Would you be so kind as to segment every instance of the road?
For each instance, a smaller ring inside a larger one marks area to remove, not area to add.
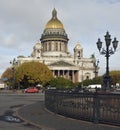
[[[41,130],[36,127],[31,125],[24,121],[19,118],[16,113],[17,109],[19,109],[19,108],[24,106],[27,105],[34,103],[38,101],[43,101],[44,99],[44,95],[40,93],[34,94],[17,93],[0,93],[0,130],[14,130],[12,129],[17,130],[15,129],[20,130]]]
[[[45,109],[44,108],[44,95],[40,93],[34,94],[17,93],[11,92],[13,93],[0,93],[0,130],[120,130],[120,127],[102,124],[95,124],[95,123],[78,120],[73,119],[57,115],[57,114],[49,112]],[[21,119],[24,119],[24,121],[22,120]]]

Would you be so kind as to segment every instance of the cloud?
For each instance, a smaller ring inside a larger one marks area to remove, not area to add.
[[[4,43],[5,46],[10,47],[14,46],[16,41],[16,38],[14,34],[9,34],[6,36],[7,35],[3,36],[1,37],[3,38],[0,38],[1,39],[1,43]]]
[[[6,68],[5,63],[7,64],[9,60],[19,55],[23,55],[27,56],[31,54],[34,45],[40,38],[45,26],[47,22],[51,17],[51,12],[54,7],[56,8],[58,13],[58,17],[62,22],[69,37],[69,42],[68,46],[71,53],[73,53],[73,49],[78,41],[79,41],[84,49],[84,56],[89,57],[93,53],[95,53],[97,57],[101,60],[100,64],[100,68],[104,68],[105,64],[105,58],[99,54],[97,49],[96,44],[98,37],[100,37],[104,44],[104,36],[106,31],[110,31],[112,39],[115,37],[120,41],[119,34],[120,36],[120,27],[119,25],[120,21],[120,17],[118,17],[120,10],[120,0],[74,0],[76,1],[70,0],[61,0],[56,2],[56,0],[10,0],[12,1],[6,0],[0,0],[0,52],[1,58],[6,60],[0,63],[1,68],[0,72]],[[115,68],[115,66],[119,68],[120,64],[117,60],[119,57],[119,50],[114,56],[110,57],[112,62],[115,64],[111,64],[111,68]]]

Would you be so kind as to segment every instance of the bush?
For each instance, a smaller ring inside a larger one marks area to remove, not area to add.
[[[58,89],[70,89],[74,87],[74,83],[71,81],[62,77],[57,77],[59,78],[56,78],[50,81],[49,84],[51,87],[54,87]]]

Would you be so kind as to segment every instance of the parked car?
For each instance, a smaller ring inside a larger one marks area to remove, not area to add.
[[[25,88],[24,93],[38,93],[39,91],[39,89],[35,87],[30,87],[26,89]]]

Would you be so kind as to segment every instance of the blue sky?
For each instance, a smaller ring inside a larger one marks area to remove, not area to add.
[[[33,47],[40,38],[46,24],[51,17],[51,13],[54,7],[56,8],[58,15],[59,20],[61,20],[64,26],[70,40],[68,44],[69,51],[73,54],[73,49],[78,41],[80,43],[84,50],[83,54],[86,58],[92,56],[90,55],[94,53],[96,57],[100,61],[99,65],[100,69],[99,74],[103,74],[105,71],[106,64],[104,56],[99,54],[96,45],[97,39],[100,38],[103,43],[103,48],[105,43],[104,36],[108,30],[111,35],[111,38],[117,37],[118,41],[120,41],[120,19],[119,15],[120,11],[120,0],[58,0],[60,1],[52,0],[0,0],[0,61],[0,76],[6,68],[11,66],[10,61],[20,55],[28,56],[32,54]],[[110,70],[120,70],[120,60],[119,62],[120,54],[120,46],[119,44],[116,53],[110,57]]]

